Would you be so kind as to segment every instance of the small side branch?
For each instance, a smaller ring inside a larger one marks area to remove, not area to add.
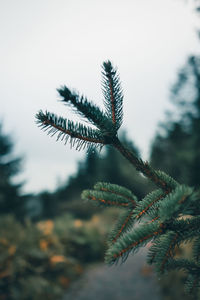
[[[160,229],[152,233],[145,236],[139,240],[131,244],[127,247],[122,250],[118,253],[116,253],[112,256],[116,259],[121,256],[128,251],[135,247],[152,238],[155,236],[160,234],[164,230]]]
[[[100,203],[106,204],[110,206],[128,207],[129,205],[126,201],[125,203],[121,202],[121,203],[119,202],[107,200],[99,197],[100,198],[93,196],[88,196],[88,200],[89,199],[93,201],[102,202]]]
[[[176,244],[177,239],[178,237],[178,233],[176,233],[173,238],[171,242],[168,247],[167,252],[166,250],[165,256],[163,260],[160,268],[160,269],[162,273],[164,271],[164,267],[169,257],[172,256],[172,252]]]
[[[103,137],[99,131],[83,125],[79,123],[75,123],[71,121],[55,115],[48,112],[44,113],[40,111],[36,116],[37,122],[41,128],[45,131],[47,131],[49,135],[53,136],[57,133],[57,140],[61,139],[67,142],[69,138],[71,138],[70,142],[73,147],[76,143],[76,149],[79,150],[83,147],[88,146],[86,147],[92,148],[92,146],[97,147],[103,147],[106,143]]]
[[[110,61],[108,61],[103,63],[103,70],[102,74],[103,76],[103,80],[102,82],[103,86],[104,102],[106,109],[106,113],[107,117],[111,120],[114,127],[117,131],[119,129],[122,123],[123,115],[123,94],[118,74],[116,69],[114,69]]]
[[[120,228],[118,228],[118,231],[114,238],[112,239],[112,243],[115,243],[117,240],[125,230],[127,227],[131,227],[129,225],[131,219],[133,215],[133,211],[130,211],[126,217],[123,223],[122,223]]]

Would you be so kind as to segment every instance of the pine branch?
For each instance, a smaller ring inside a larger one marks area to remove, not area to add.
[[[198,298],[198,294],[197,290],[200,286],[200,280],[199,276],[191,274],[190,273],[185,284],[185,289],[188,294],[192,294],[195,298],[196,299]]]
[[[183,212],[183,209],[187,209],[187,205],[189,205],[189,198],[192,194],[193,193],[193,189],[183,185],[178,185],[175,190],[166,196],[165,201],[163,201],[161,202],[158,213],[163,221],[169,220],[169,219],[177,217],[180,213],[181,212]]]
[[[118,75],[114,69],[109,61],[103,63],[104,73],[103,71],[104,80],[104,84],[106,88],[105,93],[104,91],[106,110],[106,115],[97,107],[91,103],[86,100],[88,99],[81,97],[76,93],[71,91],[65,86],[57,90],[63,98],[63,102],[71,104],[76,108],[76,112],[89,121],[99,129],[98,135],[101,135],[100,142],[99,144],[111,144],[139,171],[148,178],[155,183],[158,187],[163,189],[167,194],[171,189],[171,182],[170,182],[160,174],[152,169],[147,162],[143,162],[142,160],[137,158],[132,152],[123,146],[117,137],[117,131],[121,125],[123,112],[122,112],[123,98]],[[70,129],[67,134],[78,139],[83,140],[84,135],[80,134],[80,132],[76,133],[76,127],[74,131],[72,127],[72,132],[70,135]],[[56,129],[57,124],[48,120],[48,125],[52,126]],[[95,135],[95,138],[91,137],[94,141],[90,141],[93,143],[98,143]],[[40,118],[40,113],[35,117]],[[89,139],[91,135],[84,137]],[[59,127],[59,131],[63,126]],[[43,125],[47,125],[44,122]],[[88,139],[87,142],[90,142]],[[78,129],[82,132],[78,127]]]
[[[75,110],[75,113],[79,114],[80,116],[85,118],[91,123],[101,130],[104,134],[105,133],[109,131],[113,131],[113,127],[111,122],[99,108],[90,102],[84,97],[79,95],[75,92],[70,91],[66,86],[64,86],[57,90],[62,97],[62,101],[66,104],[70,105],[70,104],[74,106]]]
[[[123,94],[119,78],[119,76],[116,69],[114,69],[110,61],[108,60],[108,61],[103,63],[103,67],[102,76],[103,74],[102,88],[104,96],[104,103],[106,110],[106,114],[109,119],[113,121],[112,122],[116,131],[119,129],[122,123],[123,119]]]
[[[178,218],[171,219],[168,221],[164,223],[167,224],[167,229],[175,232],[178,233],[178,234],[181,239],[181,243],[185,243],[190,242],[188,243],[193,243],[194,239],[200,235],[200,217],[195,217],[184,215],[183,215]]]
[[[114,206],[124,208],[129,208],[132,206],[132,202],[126,197],[108,192],[101,191],[97,190],[84,190],[82,194],[82,199],[84,200],[88,200],[92,201],[95,205],[106,206]]]
[[[134,223],[135,223],[135,219],[133,217],[134,210],[132,209],[128,209],[121,213],[117,222],[114,226],[114,227],[110,233],[108,239],[108,244],[112,244],[116,242],[121,236],[127,232],[132,228]]]
[[[79,123],[75,123],[71,121],[55,115],[48,112],[44,113],[41,111],[36,115],[37,123],[41,129],[48,132],[48,135],[53,136],[57,133],[57,141],[60,140],[65,141],[65,145],[70,137],[70,142],[72,147],[76,145],[76,149],[79,150],[83,147],[87,146],[90,150],[91,147],[98,147],[102,148],[102,146],[106,143],[100,131],[85,126]]]
[[[149,263],[154,263],[158,272],[163,273],[168,270],[173,269],[184,269],[188,274],[188,279],[186,285],[188,291],[195,292],[199,286],[200,278],[200,264],[199,260],[200,254],[200,210],[199,206],[200,196],[200,191],[179,183],[164,172],[152,168],[149,163],[139,158],[122,144],[118,138],[118,130],[122,124],[123,112],[123,96],[119,76],[109,60],[103,63],[103,91],[104,97],[105,113],[85,98],[69,90],[65,85],[58,90],[65,104],[72,105],[77,113],[88,121],[92,125],[96,126],[96,129],[91,128],[60,117],[48,112],[44,113],[41,110],[36,116],[38,125],[51,136],[57,135],[57,140],[62,139],[65,143],[70,139],[71,146],[75,146],[79,150],[83,147],[91,148],[96,147],[102,148],[104,145],[109,144],[122,154],[136,169],[139,172],[152,181],[158,188],[144,197],[142,200],[138,201],[137,197],[128,189],[114,184],[100,182],[95,185],[93,190],[85,190],[82,194],[82,198],[90,201],[96,205],[106,207],[119,207],[123,210],[109,237],[108,249],[106,255],[106,262],[110,264],[117,262],[120,258],[124,261],[130,252],[136,252],[141,246],[145,246],[147,242],[151,241],[152,243],[148,256]],[[192,259],[174,259],[176,247],[181,247],[182,242],[188,242],[192,243],[193,255]]]
[[[179,237],[178,233],[172,232],[174,231],[170,231],[158,238],[156,240],[150,249],[148,253],[148,262],[151,263],[153,262],[156,266],[156,269],[158,273],[163,273],[165,270],[165,266],[167,262],[174,254],[174,250],[178,243],[178,237]]]
[[[139,202],[134,211],[134,215],[136,219],[140,219],[143,215],[145,215],[153,208],[155,204],[166,196],[166,194],[160,189],[159,189],[150,193],[146,196],[145,196],[143,200]]]
[[[197,273],[197,271],[199,268],[194,262],[188,259],[182,258],[176,259],[170,258],[167,264],[168,271],[169,270],[175,270],[173,269],[188,271],[192,273]]]
[[[128,201],[132,203],[133,207],[135,207],[135,206],[138,201],[137,197],[128,189],[124,187],[114,184],[112,184],[104,182],[99,182],[95,184],[94,189],[97,190],[107,192],[116,195],[121,196],[127,199]]]
[[[195,296],[197,292],[197,290],[200,286],[200,267],[194,262],[191,260],[182,258],[180,259],[170,259],[167,264],[167,269],[170,270],[174,270],[174,269],[178,270],[182,270],[186,272],[188,274],[187,279],[185,285],[185,289],[188,294],[191,294]]]
[[[161,188],[167,193],[171,191],[171,182],[169,183],[163,176],[159,176],[161,175],[160,173],[153,170],[148,163],[149,162],[143,162],[142,159],[138,159],[130,150],[123,146],[123,145],[116,136],[115,140],[114,138],[112,144],[136,169],[138,171],[148,178],[153,182],[160,188]]]
[[[82,193],[82,199],[89,200],[93,202],[98,205],[115,206],[123,208],[128,208],[120,216],[119,220],[111,232],[107,242],[113,243],[124,233],[130,228],[134,221],[132,217],[135,208],[137,204],[137,198],[131,191],[124,187],[114,184],[107,183],[103,182],[99,182],[94,186],[94,190],[87,190]]]
[[[122,237],[124,238],[119,238],[107,251],[105,259],[107,263],[112,264],[117,261],[121,256],[122,260],[122,261],[126,260],[130,251],[135,252],[139,247],[143,246],[149,241],[158,235],[160,235],[163,231],[163,224],[157,221],[156,221],[150,224],[144,224],[126,233],[127,234]]]

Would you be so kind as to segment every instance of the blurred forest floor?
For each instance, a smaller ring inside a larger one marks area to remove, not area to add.
[[[122,264],[114,265],[110,267],[103,264],[96,265],[89,269],[83,277],[78,281],[74,282],[62,300],[74,299],[81,300],[109,300],[111,299],[120,300],[124,299],[129,300],[143,300],[150,299],[158,300],[162,299],[161,292],[155,275],[151,267],[146,264],[145,261],[147,250],[145,247],[139,251],[136,255],[132,256],[130,255],[126,262]]]

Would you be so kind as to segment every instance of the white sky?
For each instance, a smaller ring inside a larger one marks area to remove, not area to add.
[[[118,68],[120,73],[125,96],[124,103],[124,123],[123,127],[127,129],[128,134],[143,153],[143,157],[147,158],[150,143],[155,133],[158,122],[164,118],[164,112],[168,106],[169,88],[176,78],[177,71],[184,63],[188,55],[199,52],[199,42],[195,31],[198,27],[199,20],[191,6],[180,0],[51,0],[0,0],[0,100],[1,106],[0,117],[3,121],[5,133],[12,134],[15,144],[16,154],[25,155],[24,172],[20,178],[26,180],[24,191],[29,192],[37,192],[43,189],[54,189],[59,177],[62,181],[76,170],[77,161],[84,157],[84,151],[78,152],[48,136],[37,128],[34,116],[39,109],[46,109],[69,118],[74,118],[67,108],[57,101],[59,97],[55,89],[64,84],[70,87],[75,88],[97,104],[102,105],[102,98],[100,82],[101,63],[109,58]]]

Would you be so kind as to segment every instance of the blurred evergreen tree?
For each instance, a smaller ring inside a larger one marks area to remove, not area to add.
[[[9,135],[4,134],[2,129],[2,125],[0,122],[0,214],[7,214],[11,213],[16,216],[18,220],[22,220],[25,216],[26,210],[25,206],[25,202],[27,198],[26,196],[20,196],[20,189],[23,184],[15,184],[12,180],[14,175],[18,174],[21,168],[21,162],[22,162],[21,158],[13,158],[12,151],[13,153],[13,144]]]
[[[200,57],[196,56],[190,56],[186,64],[181,70],[178,75],[178,79],[172,89],[172,101],[176,108],[175,112],[171,115],[170,119],[168,118],[167,122],[162,124],[162,128],[164,128],[164,134],[159,133],[156,137],[152,146],[151,159],[151,164],[156,168],[161,168],[167,172],[172,176],[181,182],[184,182],[190,185],[199,186],[200,170]]]

